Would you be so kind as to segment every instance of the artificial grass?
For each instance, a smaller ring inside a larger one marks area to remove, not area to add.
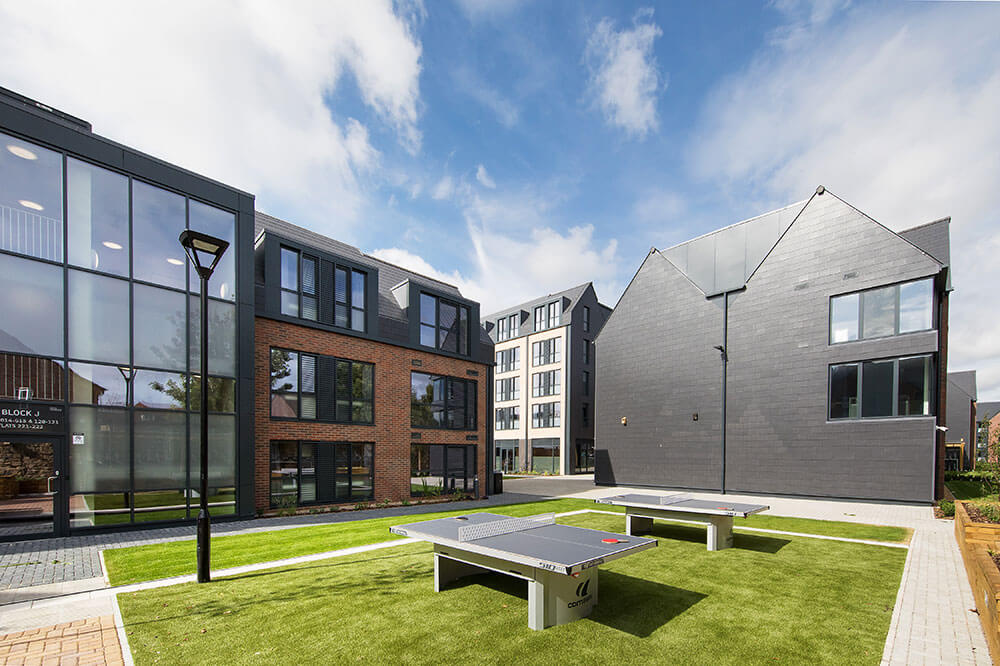
[[[391,526],[411,522],[480,511],[516,516],[524,516],[547,512],[559,513],[585,509],[623,513],[622,507],[595,504],[592,500],[576,499],[560,499],[535,502],[382,518],[365,519],[363,513],[357,514],[357,520],[266,532],[212,537],[212,569],[218,569],[270,561],[398,539],[388,531]],[[111,585],[120,585],[195,573],[195,542],[188,540],[104,550],[104,558]],[[888,542],[906,542],[910,532],[907,528],[807,519],[757,515],[735,521],[737,529],[741,526]],[[615,531],[624,532],[624,518],[619,518]]]
[[[427,544],[414,544],[377,552],[217,580],[208,585],[186,584],[118,596],[135,663],[334,663],[338,662],[575,664],[580,663],[876,663],[880,660],[906,553],[902,549],[792,537],[738,533],[733,548],[715,553],[705,550],[703,529],[657,522],[652,535],[662,538],[659,547],[601,566],[599,603],[588,619],[534,633],[527,626],[526,583],[495,573],[457,581],[439,594],[433,592],[433,559]],[[609,530],[620,529],[620,517],[585,513],[559,522]]]

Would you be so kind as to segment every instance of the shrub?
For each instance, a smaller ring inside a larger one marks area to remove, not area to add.
[[[948,517],[953,517],[955,513],[955,506],[953,501],[943,500],[939,502],[938,506],[943,516]]]
[[[1000,523],[1000,505],[993,502],[975,502],[974,505],[983,515],[989,522],[996,523]]]

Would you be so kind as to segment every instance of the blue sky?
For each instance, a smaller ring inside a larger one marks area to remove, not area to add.
[[[1000,335],[995,324],[1000,247],[1000,2],[865,3],[846,0],[669,3],[448,0],[429,2],[298,3],[244,2],[104,2],[73,5],[0,0],[5,39],[0,45],[0,84],[92,121],[96,132],[257,194],[258,209],[359,246],[367,252],[456,283],[488,311],[592,279],[603,301],[613,305],[650,247],[664,247],[809,196],[819,183],[896,231],[951,215],[955,290],[952,305],[951,370],[978,369],[981,399],[1000,400]]]

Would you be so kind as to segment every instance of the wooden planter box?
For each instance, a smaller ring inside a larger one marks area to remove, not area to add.
[[[0,477],[0,500],[12,499],[17,496],[18,486],[18,481],[13,477]]]
[[[980,619],[994,663],[1000,663],[1000,600],[1000,572],[989,554],[989,550],[1000,551],[1000,525],[972,522],[966,510],[963,502],[955,502],[955,534],[961,553]]]

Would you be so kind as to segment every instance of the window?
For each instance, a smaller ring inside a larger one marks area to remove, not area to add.
[[[520,410],[518,406],[511,407],[499,408],[495,410],[495,430],[512,430],[520,428]]]
[[[58,262],[63,261],[63,160],[60,154],[0,133],[0,249]]]
[[[507,339],[507,318],[502,318],[497,321],[497,341],[503,341]]]
[[[583,383],[583,396],[590,396],[590,371],[583,371],[582,375]]]
[[[585,365],[589,365],[591,360],[591,351],[592,341],[584,339],[583,342],[583,361]]]
[[[519,314],[513,314],[508,317],[508,338],[513,338],[519,335]]]
[[[411,494],[417,496],[456,492],[473,492],[476,472],[476,450],[474,446],[462,445],[424,444],[411,444]]]
[[[537,332],[545,329],[545,306],[539,306],[534,308],[534,331]]]
[[[318,318],[317,280],[318,276],[317,259],[303,254],[290,248],[281,247],[280,252],[281,276],[281,301],[280,310],[282,314],[314,321]]]
[[[582,424],[584,427],[588,427],[590,423],[589,410],[589,405],[586,403],[582,403]]]
[[[477,382],[470,380],[413,372],[411,376],[411,423],[412,427],[466,430],[476,430],[476,406]]]
[[[590,309],[588,306],[584,306],[583,309],[583,323],[582,321],[583,332],[590,332]]]
[[[557,301],[548,304],[547,309],[547,328],[552,328],[558,326],[561,312],[561,303]]]
[[[533,343],[532,348],[532,366],[538,366],[545,365],[561,361],[561,338],[553,338]]]
[[[424,293],[420,294],[420,345],[464,355],[469,355],[469,307]]]
[[[931,354],[913,357],[857,362],[830,366],[830,379],[829,418],[833,420],[840,419],[872,418],[902,416],[929,416],[933,414],[932,393],[934,380]]]
[[[532,455],[531,466],[533,472],[540,473],[558,474],[560,469],[559,450],[559,438],[537,438],[531,440],[531,451]]]
[[[189,198],[188,209],[188,228],[205,233],[229,242],[229,250],[222,255],[209,282],[209,295],[230,301],[235,301],[236,291],[235,287],[236,279],[235,267],[237,252],[235,241],[236,216],[231,212],[214,207]],[[200,293],[200,281],[193,265],[190,265],[190,278],[191,292]]]
[[[555,395],[560,394],[561,373],[560,369],[539,373],[532,374],[532,396],[537,397]]]
[[[553,402],[549,403],[537,404],[532,406],[532,428],[558,427],[560,424],[560,410],[561,406],[559,402]]]
[[[494,470],[506,473],[519,471],[519,440],[515,439],[511,440],[495,440],[494,445],[494,451],[495,457],[494,466]]]
[[[271,441],[271,486],[270,491],[272,507],[290,507],[303,504],[349,502],[373,499],[374,477],[373,454],[375,444],[351,442],[302,442],[294,441]]]
[[[497,372],[501,373],[520,369],[520,348],[512,348],[512,349],[496,351],[496,360]]]
[[[78,359],[125,363],[129,363],[129,285],[128,281],[70,269],[68,282],[69,326],[69,357]]]
[[[130,247],[129,238],[129,181],[125,176],[71,158],[67,159],[67,223],[69,264],[126,277],[130,275],[129,266]]]
[[[921,280],[833,297],[830,304],[830,343],[836,343],[891,336],[899,334],[933,329],[933,278]]]
[[[513,377],[496,380],[496,401],[502,401],[516,400],[520,398],[519,377]]]
[[[374,380],[374,364],[302,353],[272,347],[270,368],[271,380],[271,417],[346,423],[373,424]]]
[[[64,328],[64,318],[63,269],[49,264],[7,255],[0,255],[0,272],[4,277],[4,288],[0,290],[0,310],[3,314],[0,324],[0,350],[37,355],[63,356]]]
[[[178,241],[178,236],[186,227],[186,203],[184,197],[139,181],[132,180],[133,272],[135,278],[160,285],[182,289],[186,289],[186,256]],[[226,254],[234,254],[234,248],[230,248]]]
[[[186,315],[186,297],[182,292],[138,284],[133,284],[134,332],[134,361],[135,365],[183,371],[187,368],[187,359],[185,339]],[[210,337],[218,332],[210,328]],[[210,327],[217,323],[210,319]]]

